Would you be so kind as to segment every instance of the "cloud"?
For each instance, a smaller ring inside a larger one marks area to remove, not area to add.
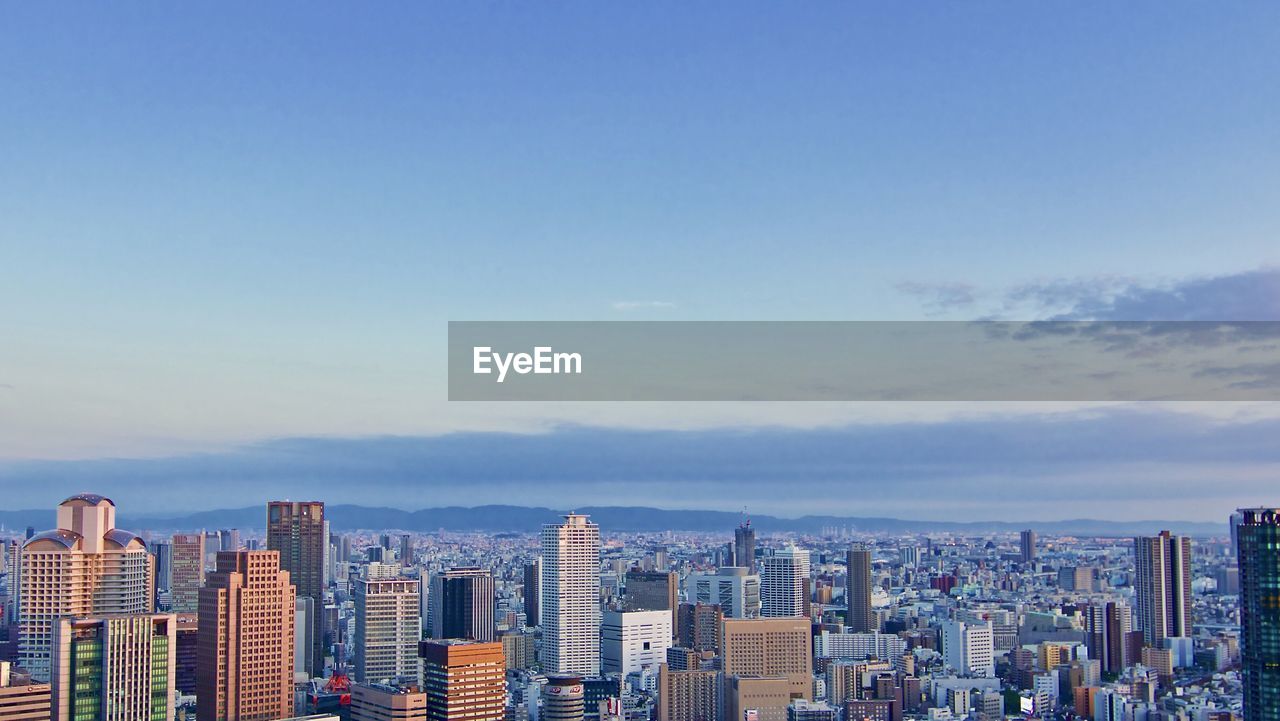
[[[903,281],[895,284],[895,289],[903,293],[921,298],[922,303],[930,314],[939,314],[948,310],[972,307],[977,299],[977,290],[975,286],[961,282],[933,282]]]
[[[614,311],[627,312],[649,310],[671,310],[677,307],[676,303],[668,301],[615,301],[611,305]]]
[[[117,459],[9,463],[0,467],[0,488],[13,508],[50,506],[70,490],[90,489],[107,494],[137,512],[191,510],[246,504],[272,497],[316,497],[327,501],[404,508],[501,503],[553,506],[638,504],[677,508],[739,509],[744,503],[781,515],[821,513],[927,519],[1049,518],[1176,518],[1217,521],[1239,505],[1280,503],[1273,481],[1280,469],[1280,418],[1228,422],[1165,411],[1106,409],[1087,412],[807,429],[772,428],[666,431],[567,426],[542,434],[457,433],[433,437],[289,438],[246,446],[230,452],[143,460]]]

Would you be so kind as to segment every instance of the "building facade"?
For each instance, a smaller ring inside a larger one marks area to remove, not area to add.
[[[542,668],[545,673],[596,676],[600,671],[600,529],[584,515],[569,514],[562,524],[544,526],[541,535],[542,565],[541,601],[542,609]]]
[[[421,639],[421,618],[419,614],[419,583],[413,579],[393,579],[371,580],[363,579],[355,582],[353,597],[355,608],[355,673],[357,680],[366,683],[386,683],[409,679],[416,682],[419,676],[418,661],[418,644]]]

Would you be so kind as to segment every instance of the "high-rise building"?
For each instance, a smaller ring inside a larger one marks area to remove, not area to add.
[[[602,670],[606,673],[616,673],[623,676],[648,670],[656,670],[658,665],[666,662],[666,650],[671,644],[671,612],[664,610],[648,611],[604,612],[602,626]]]
[[[1280,718],[1280,605],[1276,601],[1277,590],[1280,586],[1280,508],[1240,509],[1237,527],[1240,588],[1241,668],[1244,688],[1243,699],[1244,721],[1272,721]]]
[[[168,541],[153,541],[148,544],[154,559],[154,589],[157,596],[161,592],[167,592],[171,590],[172,582],[172,572],[173,550],[172,543]]]
[[[423,690],[427,696],[427,718],[431,721],[503,721],[506,703],[505,660],[501,643],[447,639],[422,641],[419,648],[423,671]]]
[[[460,567],[433,574],[428,598],[428,624],[431,637],[439,639],[449,638],[482,641],[492,641],[494,637],[494,618],[495,596],[493,574],[488,570],[475,567]]]
[[[421,639],[421,618],[419,612],[419,583],[413,579],[396,579],[372,580],[363,579],[355,582],[353,596],[355,608],[355,673],[357,680],[366,683],[398,682],[407,679],[416,681],[418,674],[418,644]]]
[[[267,505],[267,549],[279,552],[281,568],[288,572],[298,595],[313,598],[313,608],[320,609],[324,606],[328,530],[323,501],[304,502],[272,501]],[[314,613],[313,618],[314,625],[311,636],[314,647],[309,665],[305,670],[309,676],[323,676],[324,660],[323,631],[320,625],[321,613]]]
[[[585,709],[585,689],[582,679],[574,676],[551,675],[542,690],[543,705],[540,718],[546,721],[583,721]]]
[[[198,610],[199,592],[205,581],[205,533],[196,534],[175,534],[171,540],[172,552],[171,589],[171,607],[174,613],[194,613]]]
[[[1020,532],[1020,561],[1024,564],[1029,564],[1035,561],[1036,557],[1036,552],[1037,536],[1034,530],[1027,529]]]
[[[1133,584],[1135,595],[1135,624],[1143,633],[1146,644],[1160,648],[1165,638],[1192,636],[1191,571],[1191,539],[1172,535],[1166,530],[1155,536],[1134,538],[1135,574]]]
[[[175,675],[175,686],[181,695],[196,695],[196,681],[198,650],[198,616],[195,612],[187,614],[176,614],[175,643],[173,655]]]
[[[688,600],[693,603],[714,604],[721,607],[725,616],[732,618],[753,618],[761,614],[761,578],[744,567],[720,567],[713,573],[690,573],[686,578],[686,592]]]
[[[9,661],[0,661],[0,719],[7,721],[51,721],[51,685],[43,683],[29,683],[11,685],[11,669]]]
[[[219,550],[226,551],[232,551],[239,550],[241,546],[239,529],[222,529],[218,532],[219,542]]]
[[[718,652],[718,645],[720,625],[725,615],[724,610],[718,604],[698,603],[684,603],[679,606],[677,639],[680,645],[698,651],[709,651]]]
[[[624,606],[627,611],[648,611],[667,610],[671,617],[671,628],[674,635],[678,625],[678,615],[679,594],[678,589],[679,577],[677,573],[662,571],[648,572],[633,568],[626,573],[626,580]]]
[[[757,565],[755,554],[755,531],[750,525],[750,520],[746,519],[739,527],[735,528],[735,537],[733,545],[733,557],[731,565],[748,568],[749,573],[756,573]]]
[[[407,568],[413,566],[415,562],[414,548],[412,538],[410,534],[401,534],[399,544],[399,551],[400,563]]]
[[[600,529],[584,515],[568,514],[563,524],[549,524],[543,527],[541,535],[542,565],[541,601],[542,607],[542,669],[548,674],[597,676],[600,670]]]
[[[291,717],[294,706],[294,684],[295,590],[288,573],[280,568],[280,557],[277,551],[242,551],[218,552],[214,572],[210,573],[200,593],[197,639],[197,721],[258,721]]]
[[[60,619],[54,639],[52,692],[53,716],[60,720],[92,719],[96,721],[167,721],[174,716],[175,669],[173,662],[175,643],[176,617],[172,614],[137,614]]]
[[[151,558],[142,539],[134,534],[115,527],[115,504],[109,499],[95,494],[81,494],[65,499],[57,509],[57,529],[33,535],[21,549],[20,602],[18,613],[18,662],[37,681],[48,682],[52,676],[52,648],[58,619],[66,617],[86,617],[104,614],[138,614],[151,612],[153,605],[153,570]]]
[[[981,624],[954,620],[947,620],[942,623],[942,651],[945,663],[963,676],[992,677],[995,673],[992,625],[989,621]]]
[[[1122,604],[1113,602],[1091,604],[1086,611],[1086,641],[1089,657],[1099,661],[1104,672],[1118,674],[1137,660],[1131,657],[1127,642],[1133,630],[1132,609]]]
[[[658,699],[657,710],[657,721],[713,721],[718,718],[721,686],[719,672],[712,670],[673,670],[664,664],[660,667],[657,690]]]
[[[848,610],[847,624],[853,633],[864,633],[878,630],[878,624],[872,610],[872,558],[870,548],[863,544],[852,544],[847,553],[847,578],[846,595]]]
[[[351,721],[428,721],[427,694],[415,687],[404,687],[375,684],[356,683],[351,686],[351,700],[350,709]]]
[[[735,619],[725,618],[721,625],[720,642],[722,669],[726,676],[757,677],[779,677],[785,679],[792,698],[812,699],[812,637],[808,618],[779,618]]]
[[[524,583],[522,589],[523,605],[526,618],[525,622],[527,626],[532,627],[540,625],[540,603],[541,559],[537,558],[533,562],[524,565],[523,574]]]
[[[789,545],[765,557],[760,561],[761,617],[776,617],[809,616],[810,561],[808,551]]]

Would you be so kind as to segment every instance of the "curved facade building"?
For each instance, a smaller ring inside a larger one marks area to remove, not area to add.
[[[66,499],[57,508],[57,528],[34,535],[23,544],[20,557],[18,663],[31,672],[33,678],[45,682],[51,681],[51,652],[57,620],[62,617],[87,617],[108,614],[145,614],[152,610],[152,558],[141,538],[115,526],[115,504],[110,499],[94,494],[79,494]]]

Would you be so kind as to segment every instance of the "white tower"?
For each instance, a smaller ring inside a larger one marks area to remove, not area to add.
[[[543,603],[540,613],[543,627],[542,666],[544,673],[595,676],[600,674],[600,635],[601,623],[599,571],[601,546],[599,528],[584,515],[568,514],[563,524],[543,526],[541,537],[542,559],[541,592]]]

